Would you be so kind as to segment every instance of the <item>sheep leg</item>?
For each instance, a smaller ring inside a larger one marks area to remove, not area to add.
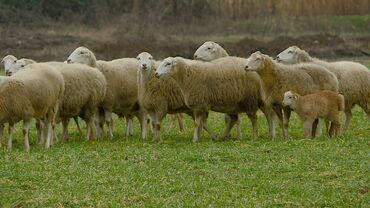
[[[40,143],[41,141],[41,133],[43,130],[41,127],[41,123],[40,125],[41,120],[40,119],[36,119],[36,124],[35,122],[36,129],[37,139],[37,143]]]
[[[160,130],[161,126],[161,120],[160,120],[158,115],[154,112],[150,113],[150,114],[153,130],[153,140],[151,141],[156,142],[161,140]]]
[[[24,120],[23,123],[23,127],[24,143],[24,147],[26,152],[29,152],[30,148],[29,141],[29,135],[30,121],[28,120]]]
[[[273,120],[275,113],[274,115],[274,111],[271,111],[273,110],[265,107],[262,107],[260,108],[261,110],[264,114],[266,118],[268,125],[269,133],[269,137],[273,140],[275,137],[275,129],[274,120]]]
[[[69,119],[62,119],[63,132],[62,135],[62,142],[66,141],[67,139],[68,141],[68,129]]]
[[[342,135],[343,134],[348,130],[350,122],[352,118],[352,114],[351,109],[346,109],[345,114],[346,117],[344,126],[342,131]]]
[[[12,149],[12,145],[13,135],[14,125],[10,123],[9,124],[8,131],[9,135],[8,142],[8,148],[9,150]]]
[[[340,133],[340,126],[339,117],[340,116],[336,115],[332,118],[330,118],[331,122],[331,124],[329,132],[329,136],[332,137],[338,136]]]
[[[46,119],[47,135],[46,144],[45,142],[45,147],[46,149],[50,148],[51,142],[52,137],[53,133],[52,123],[51,123],[50,119]]]
[[[205,119],[204,117],[204,113],[202,112],[196,112],[194,113],[195,119],[195,123],[196,127],[194,131],[193,140],[192,139],[193,143],[194,143],[199,141],[201,136],[201,131],[203,128],[203,123]]]
[[[169,123],[167,129],[168,133],[173,127],[173,123],[174,123],[176,119],[176,115],[175,114],[171,114],[170,116]]]
[[[142,139],[146,139],[147,133],[146,126],[147,122],[147,118],[146,113],[142,112],[139,112],[138,118],[140,123],[141,131],[141,137]]]
[[[313,139],[316,135],[317,128],[319,121],[319,119],[315,119],[312,125],[312,135],[311,135]]]
[[[252,112],[254,113],[247,113],[249,119],[251,120],[253,132],[253,140],[256,140],[258,136],[258,129],[257,116],[256,112]]]
[[[318,137],[322,135],[322,126],[324,125],[322,121],[322,119],[319,119],[317,123],[317,125],[315,131],[312,132],[315,133],[314,137]]]
[[[177,119],[180,131],[184,131],[184,124],[183,115],[180,113],[179,113],[175,115]]]
[[[40,129],[40,137],[39,144],[44,144],[45,142],[45,124],[43,120],[39,119]]]
[[[103,137],[104,127],[104,119],[105,121],[103,114],[103,110],[98,110],[96,114],[95,115],[95,123],[97,134],[97,135],[99,138]]]
[[[58,143],[59,142],[56,129],[56,123],[54,122],[52,122],[53,134],[53,136],[51,140],[51,143],[53,146],[54,142]]]
[[[227,125],[225,129],[223,134],[219,140],[225,140],[230,134],[230,132],[232,128],[237,122],[239,117],[238,114],[234,115],[232,114],[228,114]],[[237,138],[240,140],[243,138]],[[226,119],[226,116],[225,117]]]
[[[4,125],[5,124],[0,124],[0,149],[2,146],[3,132]]]
[[[74,120],[76,124],[77,129],[80,135],[82,135],[82,131],[79,124],[78,117],[73,117]]]
[[[312,135],[312,129],[314,120],[309,119],[305,121],[304,122],[304,134],[305,138],[310,138]]]
[[[130,118],[129,121],[129,135],[132,136],[133,136],[134,132],[134,127],[133,122],[134,122],[133,118]]]
[[[108,133],[110,138],[113,139],[113,124],[112,113],[108,111],[105,111],[104,115],[105,119],[106,124],[107,122],[108,129]]]
[[[282,134],[284,139],[285,139],[287,135],[286,136],[286,132],[284,126],[284,120],[282,110],[283,109],[279,106],[275,105],[274,107],[273,105],[273,110],[274,110],[279,120],[279,123],[282,130]]]
[[[87,141],[94,139],[94,133],[93,128],[94,130],[93,126],[94,124],[93,119],[89,118],[87,120],[86,118],[87,128]]]
[[[289,126],[289,122],[291,114],[291,110],[288,108],[283,108],[283,112],[284,114],[283,119],[284,117],[283,122],[284,120],[283,127],[285,129],[287,138],[289,138],[289,130],[288,132]]]
[[[128,137],[133,135],[133,128],[132,126],[133,120],[130,116],[126,116],[126,125],[125,136]]]

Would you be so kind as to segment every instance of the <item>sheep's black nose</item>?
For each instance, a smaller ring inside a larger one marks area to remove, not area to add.
[[[158,79],[159,77],[159,75],[156,71],[155,75]]]
[[[249,67],[247,66],[249,65],[245,66],[246,71]]]
[[[142,64],[142,68],[145,69],[147,68],[147,64]]]
[[[194,55],[194,59],[197,59],[199,57],[196,55]]]
[[[67,59],[67,63],[71,63],[71,59]]]
[[[278,56],[276,56],[276,60],[280,60],[280,57]]]

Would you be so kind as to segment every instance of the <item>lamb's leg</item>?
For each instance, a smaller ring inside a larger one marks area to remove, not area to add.
[[[268,125],[269,133],[269,137],[273,140],[275,137],[275,131],[274,118],[275,114],[273,110],[266,107],[263,107],[259,109],[261,109],[261,110],[264,114],[266,118]]]
[[[253,140],[256,140],[258,136],[258,129],[257,116],[256,112],[252,112],[254,113],[247,113],[249,119],[251,120],[253,133]]]
[[[340,128],[339,115],[334,115],[330,118],[329,119],[331,120],[331,124],[329,132],[329,136],[332,137],[334,137],[340,135]]]
[[[14,131],[13,133],[14,128],[14,124],[9,123],[8,131],[9,135],[8,142],[8,149],[12,149],[12,145],[13,135]]]
[[[62,142],[66,142],[64,141],[68,140],[68,129],[69,119],[64,119],[63,117],[62,122],[63,129],[62,136]]]
[[[322,126],[323,126],[325,122],[323,123],[322,119],[319,119],[317,123],[317,125],[315,131],[312,132],[315,133],[314,137],[318,137],[322,135]]]
[[[4,125],[5,124],[0,124],[0,149],[2,146],[3,132]]]
[[[47,132],[47,137],[45,145],[45,148],[48,148],[46,149],[50,148],[51,142],[53,131],[52,124],[50,120],[51,119],[46,119],[46,120],[45,124],[46,122]]]
[[[279,120],[279,123],[282,130],[282,134],[284,139],[286,139],[287,135],[287,134],[284,127],[284,120],[282,110],[283,109],[279,106],[275,105],[274,107],[273,105],[273,110],[274,110]]]
[[[230,132],[233,126],[237,123],[238,119],[238,115],[236,114],[237,115],[232,114],[228,114],[227,124],[223,134],[219,140],[225,140],[230,134]],[[241,140],[243,138],[237,138]]]
[[[36,133],[37,137],[36,135],[37,141],[35,142],[40,143],[41,141],[41,133],[43,130],[41,127],[40,121],[41,123],[40,119],[36,119],[35,125],[36,127]]]
[[[346,109],[345,112],[345,117],[346,117],[344,126],[342,131],[342,135],[343,134],[348,130],[350,122],[352,118],[352,114],[351,109]]]
[[[153,128],[153,140],[151,141],[156,142],[161,140],[160,130],[161,128],[161,120],[158,115],[154,112],[150,113],[151,120]]]
[[[82,135],[82,131],[79,124],[78,117],[77,116],[72,118],[74,119],[78,132],[79,132],[79,135]]]
[[[105,120],[104,115],[104,110],[100,109],[99,108],[95,115],[95,124],[97,133],[97,137],[102,138],[104,133],[104,124]]]
[[[89,118],[86,119],[87,127],[87,139],[88,141],[94,139],[94,133],[93,129],[95,128],[93,128],[94,122],[93,124],[93,119]]]
[[[315,119],[312,125],[312,135],[310,135],[314,138],[316,135],[317,128],[319,121],[318,117],[317,119]]]
[[[23,127],[24,143],[25,151],[29,152],[30,148],[29,141],[29,135],[30,121],[28,120],[24,120],[23,123]]]
[[[312,129],[314,120],[310,119],[306,120],[304,122],[304,135],[306,138],[310,138],[312,135]]]
[[[289,138],[289,130],[288,132],[289,126],[289,122],[291,114],[291,110],[289,108],[285,107],[284,109],[283,107],[284,117],[283,115],[284,121],[283,119],[284,123],[284,130],[285,128],[287,138]]]
[[[167,131],[169,132],[173,127],[174,122],[176,122],[176,114],[173,114],[169,115],[169,123],[167,127]]]
[[[42,146],[45,142],[45,133],[46,129],[45,128],[45,124],[44,120],[40,119],[39,118],[40,124],[40,139],[39,144],[42,144]]]

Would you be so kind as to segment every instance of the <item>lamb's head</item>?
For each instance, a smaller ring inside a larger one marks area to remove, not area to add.
[[[263,54],[259,51],[252,53],[249,58],[248,58],[246,62],[245,69],[247,71],[256,71],[256,72],[260,71],[265,68],[265,66],[267,63],[271,58],[268,56]]]
[[[90,66],[95,67],[96,58],[95,57],[94,53],[87,48],[85,47],[78,47],[71,53],[67,60],[67,63],[76,63],[85,64]]]
[[[288,64],[293,64],[301,62],[306,62],[310,60],[310,58],[309,54],[305,51],[296,46],[291,46],[286,49],[276,56],[277,61],[282,62]]]
[[[177,66],[178,58],[176,57],[169,57],[165,59],[161,62],[161,63],[156,71],[155,76],[158,78],[163,77],[167,75],[171,75],[175,74],[178,69],[176,66]]]
[[[196,50],[196,51],[194,54],[194,60],[211,61],[219,58],[228,56],[227,52],[218,44],[212,41],[208,41],[204,43]]]
[[[22,69],[26,66],[30,64],[37,63],[31,59],[27,59],[23,58],[16,61],[16,62],[12,64],[6,73],[7,76],[11,76],[18,72],[18,71]]]
[[[151,71],[153,67],[153,58],[151,54],[147,52],[141,52],[137,57],[137,58],[139,65],[139,70],[142,71]]]
[[[15,56],[11,55],[8,55],[4,57],[1,62],[2,63],[4,64],[5,73],[8,74],[8,71],[12,65],[16,63],[17,59]]]
[[[296,102],[298,98],[299,95],[296,93],[292,91],[288,91],[284,93],[283,103],[282,101],[283,106],[288,106],[293,109],[295,108]]]

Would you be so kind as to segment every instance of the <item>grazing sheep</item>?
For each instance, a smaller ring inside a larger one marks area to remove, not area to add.
[[[152,55],[146,52],[142,52],[137,56],[139,69],[139,75],[138,79],[139,83],[139,102],[142,107],[150,116],[152,124],[154,136],[153,140],[156,141],[161,139],[160,133],[161,123],[163,119],[167,113],[173,114],[180,113],[185,113],[193,117],[190,109],[185,105],[185,101],[180,88],[176,82],[170,77],[166,77],[162,79],[157,79],[154,75],[157,68],[160,62],[154,61]],[[209,132],[213,139],[217,138],[214,133],[209,131],[209,130],[205,124],[205,129]]]
[[[238,63],[238,58],[234,57],[227,57],[218,59],[211,62],[206,62],[186,59],[179,57],[167,57],[160,65],[155,75],[162,79],[169,75],[176,80],[179,85],[184,96],[186,105],[192,110],[195,118],[196,128],[194,132],[193,141],[195,142],[199,140],[202,127],[206,121],[207,114],[210,110],[228,114],[230,119],[222,137],[223,138],[229,135],[230,129],[237,123],[239,113],[246,112],[252,122],[253,127],[253,137],[256,138],[257,134],[256,129],[257,111],[260,106],[264,105],[263,98],[263,93],[260,81],[257,74],[253,75],[245,73]]]
[[[334,75],[321,66],[310,64],[302,64],[291,66],[278,63],[268,56],[258,51],[254,53],[247,59],[245,68],[247,72],[254,71],[258,73],[263,81],[263,85],[266,93],[266,102],[272,106],[278,117],[282,128],[283,137],[286,139],[288,131],[288,124],[291,110],[288,108],[283,108],[282,103],[282,99],[286,91],[293,90],[300,94],[305,95],[321,90],[330,90],[338,93],[338,82]],[[320,80],[327,80],[324,84]],[[315,77],[315,75],[320,76],[326,76],[324,77]],[[282,110],[284,110],[284,118],[283,115]]]
[[[26,151],[29,151],[29,143],[28,136],[30,120],[34,118],[42,120],[41,125],[45,124],[47,127],[47,139],[45,145],[46,149],[50,147],[52,135],[52,124],[55,118],[60,100],[64,92],[64,81],[62,75],[50,65],[46,64],[33,64],[26,67],[13,76],[9,77],[2,77],[0,83],[0,124],[9,123],[9,133],[8,148],[11,149],[12,147],[13,132],[14,124],[22,120],[24,124],[23,129],[25,147]]]
[[[70,54],[67,60],[68,63],[78,63],[85,64],[98,69],[102,72],[106,79],[107,83],[107,92],[103,103],[100,107],[104,110],[99,110],[99,130],[103,127],[104,122],[108,123],[110,137],[113,138],[113,125],[112,112],[120,116],[123,116],[127,118],[131,118],[135,116],[139,119],[141,127],[141,137],[146,139],[146,123],[147,121],[145,112],[140,107],[138,101],[137,69],[138,63],[137,59],[133,58],[125,58],[108,61],[97,61],[92,51],[84,47],[79,47]],[[130,126],[127,125],[133,122],[126,122],[126,133],[130,133]]]
[[[14,64],[17,60],[18,59],[14,56],[12,55],[8,55],[4,57],[1,62],[2,63],[4,64],[5,74],[8,76],[10,76],[9,71],[9,69],[13,63]]]
[[[366,112],[370,120],[370,72],[367,67],[355,62],[346,61],[330,62],[323,61],[312,57],[305,51],[301,49],[296,46],[291,46],[282,52],[277,56],[277,60],[286,63],[292,64],[305,62],[306,63],[312,63],[317,64],[323,66],[330,71],[335,74],[339,82],[339,91],[345,98],[345,113],[346,117],[345,122],[342,133],[343,133],[348,129],[352,115],[351,109],[357,104]]]
[[[324,90],[315,93],[302,96],[297,93],[290,91],[285,92],[283,102],[283,106],[288,106],[295,111],[304,123],[304,133],[305,137],[315,137],[315,131],[317,124],[317,118],[323,118],[331,122],[329,133],[330,137],[339,135],[340,128],[339,115],[339,111],[343,111],[345,107],[344,100],[344,96],[328,90]]]
[[[194,54],[194,60],[211,61],[224,57],[228,57],[229,55],[225,49],[223,48],[218,44],[212,41],[208,41],[204,43],[198,48]],[[266,117],[269,126],[269,134],[271,138],[275,138],[275,132],[273,120],[273,114],[270,109],[261,109],[264,113]],[[237,58],[239,64],[241,68],[244,68],[245,63],[246,59],[241,58]],[[241,134],[240,120],[240,116],[238,119],[237,126],[237,130],[238,134]],[[225,115],[226,122],[228,120],[227,115]]]

